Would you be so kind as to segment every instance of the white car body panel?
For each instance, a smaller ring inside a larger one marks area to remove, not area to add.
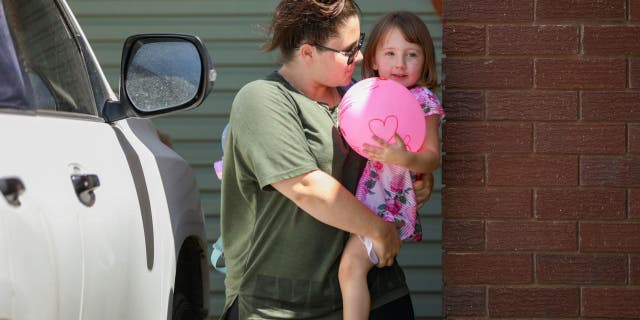
[[[138,257],[145,257],[144,236],[136,192],[126,158],[110,125],[101,122],[40,116],[6,115],[0,118],[0,134],[7,137],[12,131],[21,130],[32,133],[22,138],[20,143],[0,142],[0,148],[11,151],[12,156],[0,159],[0,176],[19,175],[27,188],[21,199],[23,205],[18,208],[5,208],[13,256],[23,258],[11,261],[11,273],[14,283],[29,284],[24,288],[15,288],[15,310],[18,314],[33,313],[33,319],[42,319],[58,314],[58,319],[81,319],[114,318],[125,319],[119,315],[110,313],[120,309],[120,301],[103,297],[124,297],[132,278],[144,276],[147,272],[146,263]],[[95,190],[96,204],[90,208],[80,203],[74,191],[70,177],[72,173],[97,174],[101,185]],[[39,302],[57,300],[60,305],[50,310]],[[75,144],[60,144],[64,140],[79,142]],[[12,163],[12,159],[21,159],[20,163]],[[37,295],[54,295],[44,299]],[[34,162],[25,165],[24,158]]]
[[[180,250],[187,238],[195,239],[203,251],[207,245],[199,192],[191,169],[186,161],[159,140],[157,132],[150,120],[132,117],[108,123],[101,117],[52,111],[31,111],[4,109],[0,105],[0,178],[17,177],[24,183],[25,190],[20,196],[20,206],[11,205],[0,196],[0,320],[85,319],[170,319]],[[84,44],[83,56],[90,69],[95,68],[89,77],[96,91],[105,99],[117,100],[65,1],[56,1],[75,31],[78,42]],[[97,175],[100,184],[95,190],[95,203],[88,207],[78,199],[71,180],[71,175]],[[202,253],[201,291],[204,316],[208,305],[208,260]]]

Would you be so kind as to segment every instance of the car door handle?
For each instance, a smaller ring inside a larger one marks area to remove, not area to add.
[[[25,188],[23,183],[20,178],[14,177],[8,177],[4,178],[0,178],[0,191],[9,204],[13,206],[20,206],[21,204],[19,199],[20,195],[24,192]]]
[[[100,184],[98,176],[94,174],[72,174],[71,179],[75,192],[80,202],[86,206],[91,207],[95,203],[96,197],[94,191],[94,189],[100,186]]]

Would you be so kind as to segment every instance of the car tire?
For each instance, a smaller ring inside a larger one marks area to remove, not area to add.
[[[178,291],[173,297],[172,320],[200,320],[204,319],[201,309],[197,305],[192,303],[187,297],[186,295]]]

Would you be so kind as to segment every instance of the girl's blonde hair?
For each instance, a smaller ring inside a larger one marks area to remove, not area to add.
[[[375,51],[388,32],[395,28],[401,31],[404,36],[406,41],[417,44],[422,48],[425,59],[422,70],[422,74],[417,84],[431,89],[438,86],[437,72],[435,58],[435,52],[433,42],[429,31],[427,27],[419,17],[413,13],[405,11],[398,11],[389,13],[380,18],[373,28],[366,45],[361,69],[363,78],[366,78],[379,76],[377,71],[373,69],[373,65],[375,57]]]

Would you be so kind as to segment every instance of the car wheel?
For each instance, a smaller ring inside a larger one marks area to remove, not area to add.
[[[203,319],[200,308],[189,300],[186,295],[178,291],[173,297],[173,301],[172,320],[199,320]]]

